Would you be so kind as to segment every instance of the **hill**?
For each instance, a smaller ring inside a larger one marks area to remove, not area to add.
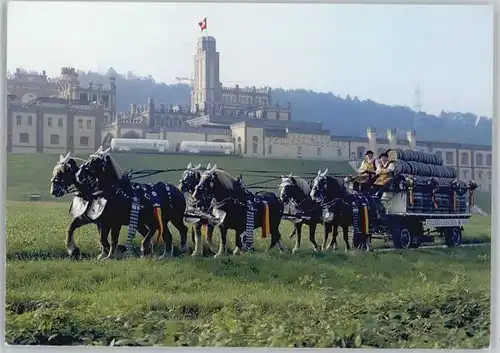
[[[443,112],[438,116],[422,113],[417,114],[407,107],[399,106],[389,106],[369,100],[362,101],[355,97],[348,96],[343,98],[331,93],[320,93],[302,89],[285,90],[281,89],[273,89],[273,102],[291,102],[293,111],[293,119],[315,122],[322,121],[327,129],[331,130],[332,134],[352,136],[365,136],[365,129],[369,126],[376,126],[380,135],[385,137],[385,131],[389,128],[396,128],[402,131],[407,131],[412,127],[414,119],[419,140],[449,142],[457,142],[484,145],[492,145],[492,120],[487,117],[479,117],[471,113],[449,112]],[[190,87],[185,84],[176,84],[172,85],[156,82],[152,76],[144,77],[138,77],[131,72],[126,75],[120,75],[111,67],[106,74],[79,71],[80,83],[85,86],[90,82],[107,85],[109,76],[115,76],[117,87],[117,103],[118,111],[128,111],[131,104],[146,104],[148,97],[153,97],[156,101],[168,104],[190,104]]]
[[[331,173],[348,174],[352,173],[351,167],[345,162],[320,161],[284,159],[251,159],[238,157],[220,156],[193,156],[146,154],[115,154],[114,156],[123,170],[160,169],[177,169],[184,170],[190,161],[194,164],[201,163],[204,167],[210,162],[236,176],[242,173],[246,184],[269,181],[264,184],[272,188],[277,187],[279,180],[271,178],[292,172],[297,175],[304,175],[308,173],[313,173],[320,169],[328,168]],[[8,200],[27,201],[29,194],[42,194],[42,200],[48,201],[53,199],[49,194],[49,187],[52,170],[58,160],[58,156],[49,154],[23,155],[9,154],[7,170],[7,196]],[[141,181],[167,181],[176,185],[181,177],[183,171],[176,171],[159,174],[149,178],[141,179]],[[79,156],[85,159],[89,156]]]

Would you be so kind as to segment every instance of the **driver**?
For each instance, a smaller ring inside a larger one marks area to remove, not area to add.
[[[357,184],[357,189],[360,189],[360,191],[369,191],[369,183],[371,179],[375,174],[376,170],[376,162],[374,158],[374,151],[368,150],[365,154],[365,156],[358,171]]]
[[[372,188],[375,192],[375,196],[381,197],[385,190],[385,186],[392,180],[393,176],[394,168],[394,164],[389,161],[387,152],[380,155],[380,162],[378,165],[375,173],[376,175]]]

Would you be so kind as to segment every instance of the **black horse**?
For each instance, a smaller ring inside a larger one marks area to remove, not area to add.
[[[279,194],[282,202],[290,207],[290,213],[298,219],[291,220],[294,224],[294,230],[290,237],[296,234],[296,241],[292,252],[295,253],[300,249],[301,242],[302,228],[305,223],[309,228],[309,239],[313,246],[314,251],[319,251],[319,247],[316,241],[315,236],[316,229],[318,224],[324,224],[324,228],[325,234],[328,234],[331,224],[323,223],[322,216],[322,210],[320,205],[310,197],[312,180],[310,183],[299,177],[293,176],[291,172],[289,176],[281,176],[281,183],[279,186]]]
[[[202,227],[206,227],[207,235],[206,234],[208,246],[210,250],[214,249],[215,245],[213,242],[213,238],[214,226],[206,220],[194,220],[195,224],[192,229],[192,235],[195,248],[192,255],[195,256],[202,255],[203,248],[201,239]],[[185,194],[189,195],[189,198],[193,194],[196,186],[199,182],[201,178],[201,163],[194,167],[189,163],[179,182],[179,189]],[[227,237],[227,229],[220,225],[219,229],[221,233],[224,232],[224,237]],[[211,168],[210,162],[205,169],[207,170]],[[208,204],[201,208],[208,208]]]
[[[346,246],[346,250],[350,249],[348,234],[349,228],[353,222],[353,212],[350,202],[351,196],[341,181],[334,177],[327,175],[328,169],[323,172],[319,171],[313,182],[310,193],[310,197],[321,205],[323,212],[323,222],[328,223],[332,222],[332,240],[327,246],[328,234],[325,230],[325,235],[323,243],[323,249],[325,250],[331,247],[335,250],[337,246],[338,226],[342,227],[343,236]]]
[[[96,224],[100,234],[101,244],[101,252],[97,259],[107,258],[110,253],[110,245],[108,241],[109,228],[104,227],[101,220],[111,217],[107,208],[104,210],[102,215],[97,217],[94,210],[99,208],[99,197],[93,193],[92,189],[87,185],[79,183],[76,179],[76,174],[79,168],[74,157],[71,157],[69,152],[65,157],[61,155],[59,160],[55,166],[52,174],[50,192],[53,197],[59,198],[71,192],[76,191],[69,212],[72,215],[73,219],[67,229],[66,240],[66,246],[70,257],[77,259],[80,255],[80,250],[74,240],[74,232],[79,228],[88,224]],[[149,232],[145,225],[139,224],[137,231],[144,236]]]
[[[81,165],[76,177],[79,183],[89,185],[98,190],[102,190],[102,198],[108,201],[105,208],[113,208],[113,216],[105,221],[112,230],[111,237],[111,253],[115,250],[119,239],[119,227],[126,225],[130,225],[134,207],[139,206],[137,223],[146,225],[149,231],[141,243],[141,252],[143,256],[152,254],[152,238],[155,232],[159,231],[158,239],[162,237],[164,244],[164,252],[162,257],[168,257],[173,255],[172,236],[168,228],[168,223],[171,222],[180,231],[181,243],[181,251],[185,253],[188,249],[187,240],[187,228],[184,224],[183,220],[186,204],[184,197],[181,191],[171,184],[160,182],[153,184],[144,184],[131,182],[129,176],[123,176],[118,165],[110,155],[109,150],[91,155],[88,161]],[[130,248],[133,239],[130,233],[126,246]]]
[[[226,228],[236,230],[235,243],[236,247],[233,252],[234,256],[244,249],[243,238],[247,237],[244,242],[252,243],[250,236],[246,231],[262,227],[262,235],[266,236],[267,231],[271,234],[271,242],[268,251],[278,245],[281,253],[285,248],[281,241],[281,235],[279,231],[279,227],[282,217],[284,208],[282,203],[274,193],[262,191],[255,194],[251,193],[242,185],[241,181],[234,178],[226,172],[218,169],[214,166],[203,173],[193,195],[195,201],[204,204],[209,200],[215,199],[215,203],[205,210],[207,212],[211,210],[214,215],[220,219],[220,224]],[[222,255],[226,250],[227,237],[221,235],[219,251],[216,256]],[[249,212],[249,205],[253,208],[253,212]]]

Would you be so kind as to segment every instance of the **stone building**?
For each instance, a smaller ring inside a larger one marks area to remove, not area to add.
[[[65,153],[69,150],[73,153],[85,153],[94,151],[101,144],[103,127],[116,119],[116,92],[115,79],[111,77],[109,88],[104,88],[100,85],[85,87],[79,85],[78,76],[74,68],[64,67],[61,71],[61,76],[54,79],[48,79],[44,71],[40,74],[27,74],[17,70],[15,74],[8,79],[7,92],[7,151],[15,153]]]
[[[386,148],[408,148],[435,153],[442,156],[445,164],[456,168],[462,180],[475,179],[483,190],[491,190],[492,151],[490,146],[469,145],[418,140],[415,131],[399,132],[392,128],[382,136],[377,136],[376,128],[368,127],[366,137],[337,136],[324,129],[322,123],[305,122],[292,115],[291,104],[281,105],[273,102],[272,90],[268,88],[244,87],[225,87],[220,81],[219,55],[214,37],[204,37],[199,39],[194,57],[194,78],[192,82],[191,105],[164,105],[151,98],[143,105],[132,104],[129,111],[116,113],[116,82],[111,76],[108,89],[98,86],[81,87],[74,68],[62,68],[60,77],[51,80],[44,74],[24,74],[18,70],[8,81],[8,151],[15,153],[64,153],[68,151],[85,154],[96,150],[100,144],[108,145],[113,137],[155,139],[168,140],[172,153],[178,151],[181,141],[207,141],[232,142],[238,155],[245,157],[310,159],[360,161],[368,148],[376,152]]]

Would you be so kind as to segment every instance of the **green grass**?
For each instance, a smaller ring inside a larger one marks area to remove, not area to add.
[[[6,339],[8,343],[23,344],[153,345],[194,346],[365,347],[418,348],[483,348],[489,345],[490,303],[490,247],[486,246],[369,253],[312,253],[307,237],[303,235],[302,252],[295,254],[261,256],[270,239],[258,239],[256,254],[218,259],[185,257],[162,261],[151,259],[99,262],[93,259],[76,262],[67,259],[64,244],[65,228],[69,222],[68,203],[48,203],[9,202],[7,225],[7,266]],[[490,239],[490,217],[477,216],[465,230],[465,242],[486,241]],[[99,252],[96,226],[87,226],[77,231],[76,241],[84,253],[94,258]],[[290,222],[283,222],[281,230],[288,247],[292,247]],[[377,240],[375,247],[389,246]],[[322,231],[318,231],[317,239],[322,240]],[[178,247],[178,235],[173,232]]]
[[[201,163],[204,167],[210,162],[236,176],[241,172],[237,170],[254,170],[256,173],[244,173],[244,180],[247,184],[264,181],[270,177],[292,172],[298,174],[315,172],[319,169],[329,168],[332,173],[347,174],[352,173],[351,167],[345,162],[286,159],[262,159],[244,158],[229,156],[196,156],[118,153],[114,155],[117,161],[124,171],[132,168],[137,171],[143,169],[181,169],[186,167],[190,161],[194,164]],[[9,154],[7,170],[7,196],[8,200],[27,201],[30,194],[42,193],[42,200],[48,201],[52,199],[49,193],[49,187],[52,170],[59,159],[59,155],[41,154],[31,154],[27,155]],[[179,171],[160,174],[149,178],[140,179],[146,181],[167,181],[177,184],[183,172]],[[278,181],[274,180],[266,184],[277,188]],[[257,171],[275,172],[271,175],[266,175]],[[85,159],[89,156],[79,156]],[[259,178],[258,174],[264,175]]]

